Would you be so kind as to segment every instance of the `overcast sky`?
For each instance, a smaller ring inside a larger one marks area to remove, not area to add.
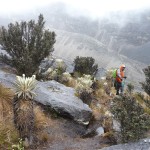
[[[55,2],[59,1],[67,3],[70,7],[70,5],[82,11],[87,11],[92,15],[96,16],[100,16],[111,11],[116,11],[120,10],[124,11],[131,10],[139,10],[145,8],[150,7],[150,0],[0,0],[0,13],[1,15],[5,14],[14,13],[24,13],[25,11],[29,11],[39,7],[42,7]]]

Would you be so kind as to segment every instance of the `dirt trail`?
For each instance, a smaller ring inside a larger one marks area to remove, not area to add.
[[[108,145],[102,142],[101,138],[97,136],[89,138],[82,138],[82,136],[86,131],[86,127],[82,125],[80,125],[70,120],[62,119],[64,118],[61,118],[53,120],[55,125],[55,126],[47,128],[49,134],[49,138],[50,137],[48,142],[45,146],[39,147],[38,146],[36,150],[97,150]]]

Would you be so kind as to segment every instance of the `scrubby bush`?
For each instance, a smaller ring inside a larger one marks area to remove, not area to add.
[[[149,127],[150,129],[150,117],[149,115],[145,113],[143,108],[140,104],[136,102],[135,98],[134,98],[130,96],[123,96],[121,97],[115,97],[113,100],[112,107],[111,105],[111,110],[113,114],[115,119],[120,123],[121,127],[121,132],[122,142],[134,141],[139,139],[143,137],[145,132]]]
[[[128,83],[130,84],[127,84],[127,91],[129,94],[133,94],[132,93],[134,89],[134,85],[132,83]]]
[[[63,82],[67,82],[72,79],[71,75],[69,74],[71,73],[65,72],[62,74],[62,80]]]
[[[95,76],[98,70],[98,66],[99,65],[95,64],[95,59],[91,57],[81,57],[77,56],[74,61],[75,66],[74,67],[74,72],[76,72],[80,73],[81,77],[83,74],[88,74],[92,76]]]
[[[73,78],[69,72],[65,72],[62,74],[61,83],[62,83],[66,85],[67,86],[75,87],[76,83],[76,79]]]
[[[67,86],[74,88],[76,87],[77,83],[77,82],[76,78],[72,77],[70,73],[66,72],[65,71],[62,75],[61,82],[62,83]]]
[[[106,82],[104,82],[104,88],[107,95],[111,95],[111,91],[114,83],[114,80],[112,76],[113,72],[113,70],[107,70],[106,75]]]
[[[29,22],[23,21],[14,23],[16,24],[11,23],[8,25],[8,29],[3,26],[1,29],[0,43],[2,47],[9,55],[2,55],[1,58],[2,61],[12,66],[17,69],[19,75],[26,74],[28,77],[38,71],[38,68],[42,60],[47,56],[54,50],[53,46],[55,42],[55,33],[50,31],[46,29],[44,29],[45,22],[43,17],[40,13],[37,24],[34,20],[30,20]]]
[[[144,111],[150,115],[150,101],[147,96],[146,98],[144,95],[145,94],[140,92],[136,92],[133,94],[135,98],[138,102],[144,109]]]
[[[81,99],[81,101],[82,99],[84,103],[89,104],[90,104],[92,99],[92,95],[93,89],[91,87],[93,83],[92,78],[90,75],[83,75],[83,77],[77,79],[77,84],[75,88],[76,92]]]
[[[61,59],[57,59],[55,60],[54,69],[57,69],[58,75],[62,75],[62,72],[63,74],[66,70],[66,66],[65,62]]]
[[[105,73],[106,79],[106,80],[112,83],[112,78],[113,80],[112,73],[113,75],[113,70],[107,70],[106,75]]]
[[[150,66],[146,67],[148,68],[143,69],[146,79],[146,81],[140,84],[142,84],[142,87],[147,94],[150,95]]]
[[[48,68],[48,70],[43,74],[45,74],[45,78],[48,80],[55,80],[59,82],[63,82],[60,80],[62,80],[62,76],[63,74],[66,70],[66,66],[65,62],[61,59],[56,59],[52,67]]]

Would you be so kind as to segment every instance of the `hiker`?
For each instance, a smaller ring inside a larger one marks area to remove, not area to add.
[[[119,91],[120,89],[121,93],[123,93],[123,89],[124,87],[123,82],[123,78],[127,79],[125,78],[127,78],[124,74],[125,66],[126,65],[122,64],[119,69],[116,70],[116,74],[115,85],[116,91],[116,95],[119,95]]]

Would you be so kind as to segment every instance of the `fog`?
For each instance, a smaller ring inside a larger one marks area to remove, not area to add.
[[[148,0],[0,0],[0,16],[3,16],[7,15],[8,16],[20,14],[24,14],[30,12],[36,12],[37,9],[47,7],[47,6],[58,2],[62,2],[66,4],[67,6],[67,11],[71,14],[75,16],[78,15],[87,15],[93,18],[101,17],[105,15],[107,15],[111,12],[119,12],[117,11],[125,12],[133,10],[136,11],[141,11],[141,10],[149,8],[150,4],[150,1]]]

